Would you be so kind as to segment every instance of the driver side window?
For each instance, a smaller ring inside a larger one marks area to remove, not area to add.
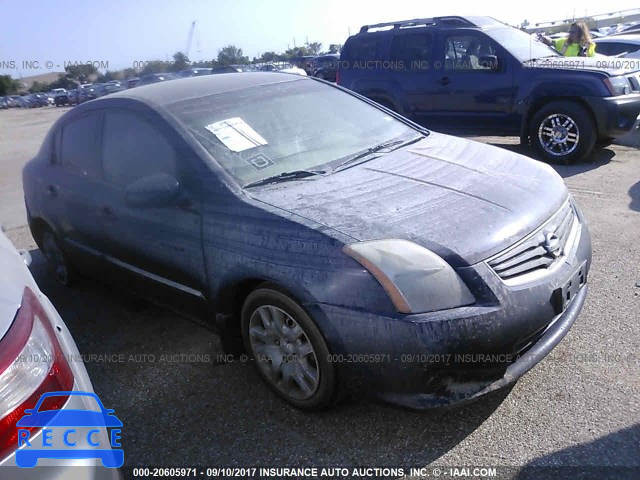
[[[105,114],[102,149],[103,171],[105,181],[123,189],[132,183],[144,177],[159,173],[165,173],[177,178],[177,156],[175,150],[170,144],[149,122],[134,113],[124,112],[109,112]]]
[[[484,37],[471,35],[453,35],[447,37],[445,41],[445,70],[460,71],[494,71],[496,66],[485,60],[489,56],[496,56],[497,52],[494,46],[488,37]]]

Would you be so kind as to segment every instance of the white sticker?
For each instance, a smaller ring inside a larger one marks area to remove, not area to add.
[[[215,135],[226,147],[235,152],[239,152],[267,144],[268,142],[261,136],[243,120],[238,117],[232,118],[210,124],[204,127],[209,131]]]

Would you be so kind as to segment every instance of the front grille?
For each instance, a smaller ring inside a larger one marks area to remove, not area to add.
[[[567,245],[576,216],[574,209],[570,202],[567,202],[544,226],[527,238],[506,251],[491,259],[487,263],[502,280],[512,280],[518,277],[540,270],[548,269],[561,258],[566,249],[571,247]],[[559,248],[553,253],[549,247],[549,234],[556,234],[552,241],[559,243]]]

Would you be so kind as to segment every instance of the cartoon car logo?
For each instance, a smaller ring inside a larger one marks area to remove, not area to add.
[[[39,458],[60,459],[84,459],[99,458],[105,467],[118,468],[124,464],[124,453],[119,442],[122,423],[114,414],[114,410],[105,408],[96,394],[92,392],[68,391],[44,393],[34,408],[25,410],[25,415],[15,424],[19,428],[18,447],[24,447],[16,450],[16,464],[20,467],[35,467]],[[54,396],[88,396],[94,398],[101,411],[73,409],[66,408],[58,410],[39,410],[45,400]],[[99,441],[100,428],[111,428],[110,435],[110,448],[105,448]],[[43,428],[40,440],[30,439],[30,428]],[[52,441],[54,427],[58,444],[64,444],[65,448],[54,448]],[[93,427],[83,435],[74,427]],[[75,448],[77,443],[86,443],[89,448]]]

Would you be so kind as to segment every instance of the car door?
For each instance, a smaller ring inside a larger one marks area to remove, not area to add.
[[[101,234],[101,226],[96,217],[101,191],[101,170],[98,143],[101,115],[100,111],[91,111],[78,116],[73,116],[54,133],[53,142],[53,156],[51,165],[41,186],[44,194],[43,211],[44,215],[52,224],[62,238],[71,255],[82,255],[89,250],[94,250],[98,247]]]
[[[442,30],[439,35],[437,49],[435,84],[435,93],[430,96],[431,109],[424,117],[429,126],[436,130],[456,131],[472,133],[507,133],[508,129],[513,128],[511,116],[516,91],[512,58],[500,45],[483,33],[475,30],[457,29],[453,31]]]
[[[148,112],[125,109],[110,109],[105,113],[101,146],[104,183],[109,192],[108,198],[100,208],[108,213],[108,224],[106,253],[118,266],[179,290],[199,296],[206,282],[201,235],[201,219],[199,211],[199,180],[192,167],[194,153],[176,132],[160,117]],[[160,173],[175,179],[180,184],[181,200],[170,205],[155,207],[132,206],[127,200],[127,189],[135,182]]]
[[[394,35],[389,48],[389,68],[392,72],[393,80],[393,90],[399,92],[397,96],[405,115],[413,118],[420,117],[431,110],[430,99],[434,86],[432,79],[433,75],[433,33],[422,29],[422,31],[400,31]]]

